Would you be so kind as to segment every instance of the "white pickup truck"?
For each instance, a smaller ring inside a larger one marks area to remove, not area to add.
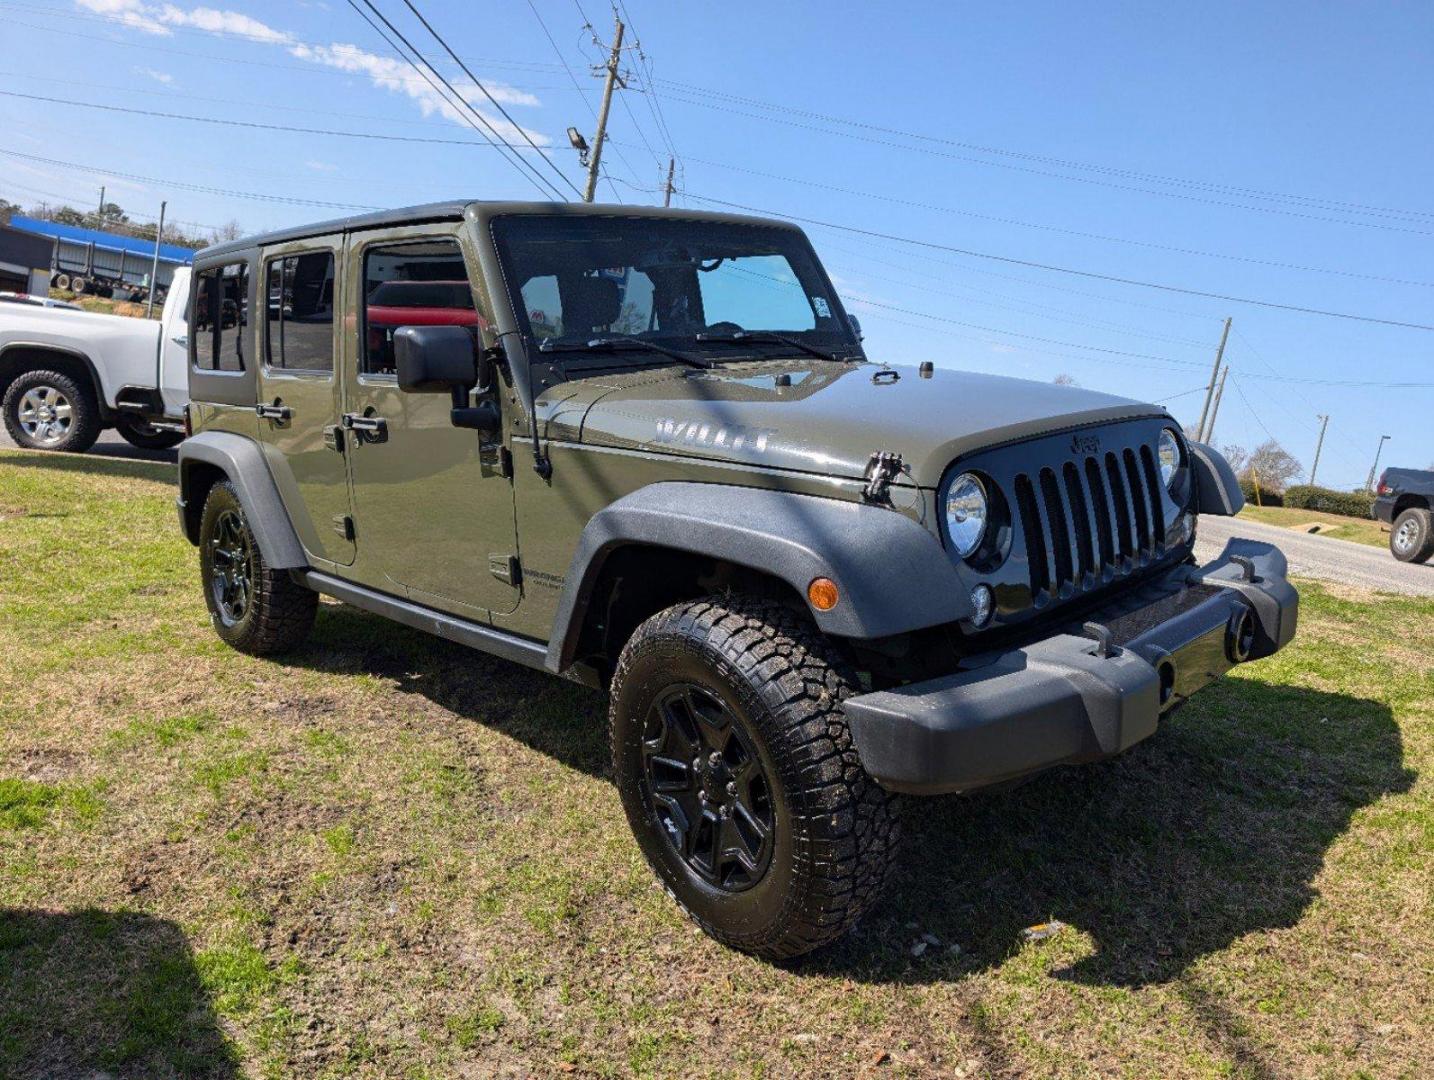
[[[103,429],[113,428],[135,447],[168,448],[183,440],[182,421],[187,400],[187,307],[189,295],[189,269],[177,270],[160,321],[24,304],[0,304],[0,405],[6,429],[19,447],[80,452],[91,447]]]

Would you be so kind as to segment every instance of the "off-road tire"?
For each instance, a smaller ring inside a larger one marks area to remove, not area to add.
[[[102,429],[99,405],[91,388],[64,374],[48,370],[31,370],[17,377],[8,386],[0,406],[8,433],[17,445],[28,449],[73,452],[84,452],[94,444]],[[39,437],[27,430],[21,414],[28,395],[32,392],[44,394],[48,391],[56,392],[68,407],[68,429],[58,441],[45,437]]]
[[[127,415],[116,416],[115,430],[125,441],[138,448],[143,449],[161,450],[176,447],[184,438],[183,432],[154,427],[140,418]]]
[[[1391,552],[1396,559],[1402,562],[1421,564],[1427,562],[1434,554],[1434,517],[1428,509],[1415,507],[1407,509],[1398,515],[1391,527],[1390,544]]]
[[[776,961],[805,953],[844,935],[881,894],[896,859],[900,836],[900,799],[880,788],[862,769],[842,709],[842,701],[858,689],[856,676],[839,646],[822,636],[806,615],[775,601],[744,595],[685,602],[654,615],[636,630],[621,653],[611,687],[610,732],[617,785],[635,837],[664,889],[706,933],[728,946]],[[775,824],[769,860],[761,877],[738,893],[722,890],[693,870],[661,825],[647,778],[644,739],[652,709],[677,685],[696,686],[720,699],[749,738],[769,779]]]
[[[317,594],[294,581],[287,570],[270,568],[265,562],[242,505],[232,484],[224,479],[210,489],[203,508],[200,527],[201,582],[214,629],[221,639],[237,650],[256,656],[267,656],[291,651],[306,639],[314,623],[318,600]],[[216,565],[241,567],[247,585],[242,609],[221,597],[227,590],[217,582]],[[242,552],[237,558],[220,552],[233,549]]]

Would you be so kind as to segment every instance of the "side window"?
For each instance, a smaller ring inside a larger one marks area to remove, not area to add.
[[[476,329],[480,324],[461,251],[455,239],[438,240],[376,246],[365,251],[360,373],[371,375],[395,375],[393,332],[406,325],[458,325]]]
[[[246,263],[235,263],[205,270],[198,275],[192,335],[195,367],[202,370],[232,372],[245,371],[243,349],[244,331],[248,324],[248,267]]]
[[[333,368],[333,348],[332,337],[335,259],[332,252],[315,252],[272,259],[266,265],[265,295],[267,299],[266,334],[266,362],[272,368],[297,371],[331,373]]]

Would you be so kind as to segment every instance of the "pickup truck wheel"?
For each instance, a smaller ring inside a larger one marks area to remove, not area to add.
[[[1434,523],[1431,519],[1431,511],[1421,508],[1410,508],[1402,512],[1393,523],[1390,540],[1391,552],[1397,560],[1410,563],[1426,563],[1434,554]]]
[[[250,655],[265,656],[292,650],[308,637],[317,611],[317,594],[292,580],[287,570],[268,568],[233,485],[227,480],[214,484],[206,499],[201,520],[199,549],[205,598],[216,633],[229,645]]]
[[[91,391],[68,376],[57,372],[40,370],[24,373],[11,383],[0,405],[7,431],[16,444],[30,449],[81,452],[90,448],[99,436],[101,428],[98,404]]]
[[[772,960],[805,953],[844,934],[879,896],[895,860],[899,838],[899,799],[880,788],[861,768],[840,704],[858,685],[845,657],[805,617],[774,601],[739,596],[687,602],[662,611],[637,629],[621,654],[611,688],[610,729],[617,785],[638,844],[665,889],[701,928],[722,943]]]
[[[168,449],[178,445],[184,438],[182,431],[175,431],[157,427],[137,417],[121,414],[116,419],[115,428],[119,435],[133,446],[143,449]]]

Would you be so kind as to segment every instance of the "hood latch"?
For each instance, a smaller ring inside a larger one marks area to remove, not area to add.
[[[866,485],[863,491],[863,497],[866,501],[874,503],[886,503],[890,501],[888,491],[891,484],[904,470],[904,461],[900,453],[888,451],[876,451],[871,455],[865,471]]]

